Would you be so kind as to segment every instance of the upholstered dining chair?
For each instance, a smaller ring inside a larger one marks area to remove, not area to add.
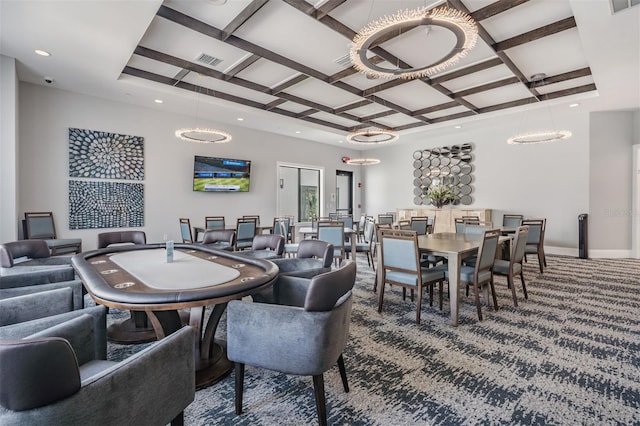
[[[243,250],[251,248],[253,242],[253,238],[256,236],[258,223],[255,218],[238,218],[236,225],[236,251]]]
[[[180,229],[182,241],[184,243],[193,243],[195,242],[193,236],[189,218],[179,218]]]
[[[528,237],[529,229],[527,225],[517,227],[514,238],[510,245],[511,249],[509,260],[497,259],[494,262],[493,271],[494,275],[507,276],[508,288],[511,289],[514,306],[518,306],[514,280],[516,273],[520,276],[524,298],[528,299],[527,291],[523,273],[523,267],[522,263],[524,256]]]
[[[391,214],[379,214],[378,217],[378,223],[381,224],[386,223],[393,224],[394,222],[394,216]]]
[[[401,286],[403,290],[403,299],[407,288],[411,290],[412,300],[415,289],[417,297],[416,324],[420,324],[423,290],[425,286],[429,288],[430,307],[433,302],[433,287],[435,283],[439,283],[440,306],[442,307],[442,292],[445,275],[443,270],[430,268],[421,266],[417,235],[416,231],[398,230],[390,230],[384,229],[380,231],[381,254],[381,266],[378,272],[382,274],[381,285],[379,292],[378,312],[382,312],[383,301],[386,284]]]
[[[546,223],[546,219],[526,219],[521,222],[522,225],[527,225],[529,228],[529,233],[525,252],[524,261],[527,262],[527,254],[536,254],[538,259],[540,273],[544,273],[544,267],[547,267],[546,256],[544,250],[544,239]]]
[[[218,249],[228,251],[233,251],[235,248],[236,232],[235,230],[217,229],[212,229],[205,231],[203,237],[202,244]]]
[[[206,216],[205,219],[205,231],[208,230],[224,230],[226,226],[225,221],[225,217],[223,216]]]
[[[256,228],[260,226],[260,216],[258,215],[243,215],[242,218],[244,219],[251,220],[255,220],[256,224]]]
[[[403,230],[412,230],[411,225],[411,221],[409,220],[400,220],[399,222],[398,220],[397,228]]]
[[[480,296],[480,291],[485,290],[485,296],[492,296],[493,302],[494,310],[498,310],[497,300],[494,287],[493,272],[493,267],[496,257],[499,244],[500,230],[495,229],[484,231],[481,244],[478,249],[477,257],[474,266],[462,265],[460,272],[460,283],[466,284],[467,294],[470,287],[474,288],[474,295],[479,321],[483,320]],[[444,270],[448,280],[448,267],[442,265],[435,268]],[[489,299],[486,303],[489,304]]]
[[[270,304],[236,300],[229,302],[227,309],[227,356],[235,365],[235,410],[238,415],[242,413],[245,365],[268,369],[294,375],[313,376],[316,403],[319,425],[327,425],[327,417],[323,374],[337,363],[339,368],[345,392],[349,391],[345,367],[342,353],[347,344],[352,306],[352,291],[356,274],[356,263],[352,260],[345,260],[339,268],[309,279],[284,276],[278,278],[274,288],[276,303]]]
[[[502,227],[507,228],[512,228],[514,229],[519,227],[520,226],[523,219],[523,215],[517,214],[504,214],[503,216],[502,223]]]
[[[183,424],[185,408],[193,401],[195,394],[195,375],[193,351],[193,328],[185,327],[151,346],[120,362],[106,361],[106,351],[96,354],[96,341],[104,338],[96,330],[96,317],[87,313],[83,314],[38,332],[33,328],[25,330],[25,336],[0,341],[0,372],[3,390],[0,394],[0,424],[89,424],[97,422],[103,424]],[[96,307],[91,310],[102,309],[102,320],[98,328],[104,327],[104,308]]]
[[[61,239],[57,237],[55,225],[52,212],[25,212],[25,220],[24,233],[26,239],[41,239],[46,241],[52,256],[67,254],[73,254],[82,252],[82,239],[78,238],[69,238]]]
[[[375,263],[373,259],[373,253],[375,242],[374,236],[375,228],[375,224],[373,220],[367,219],[364,225],[364,242],[355,242],[356,246],[356,253],[364,253],[367,257],[367,261],[369,266],[375,271]],[[353,241],[346,244],[345,251],[350,252],[351,250],[351,246],[354,242]]]
[[[278,235],[283,235],[285,238],[285,242],[290,242],[290,232],[289,228],[290,226],[290,222],[289,218],[285,217],[274,217],[272,229],[272,233]]]
[[[412,230],[416,231],[418,235],[425,235],[427,234],[428,224],[428,218],[426,217],[417,217],[417,216],[411,218],[410,226]]]
[[[454,222],[455,230],[456,233],[464,233],[465,228],[465,224],[464,219],[460,218],[454,218]]]
[[[334,246],[334,259],[337,261],[341,261],[347,257],[344,229],[344,223],[336,221],[319,221],[318,224],[317,235],[317,239],[323,241],[330,243]]]

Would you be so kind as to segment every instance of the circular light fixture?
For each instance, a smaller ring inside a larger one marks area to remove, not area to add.
[[[412,10],[402,10],[393,15],[384,17],[367,25],[354,37],[350,52],[350,58],[354,68],[363,73],[369,78],[388,78],[399,77],[405,79],[411,79],[427,76],[443,70],[455,63],[467,54],[470,49],[474,47],[477,41],[478,32],[476,24],[469,15],[456,9],[445,7],[430,9],[424,7]],[[456,38],[456,44],[447,54],[433,63],[422,67],[387,69],[374,64],[367,56],[369,48],[377,46],[383,40],[387,40],[390,35],[401,33],[404,29],[409,29],[423,25],[429,25],[443,27],[452,32]]]
[[[379,164],[381,160],[374,158],[354,158],[345,161],[346,164],[355,165],[372,165]]]
[[[508,144],[518,144],[522,145],[546,143],[564,140],[569,139],[572,135],[571,131],[564,130],[554,130],[552,131],[543,131],[539,132],[516,135],[511,137],[507,140]]]
[[[399,135],[395,132],[390,130],[380,129],[376,129],[374,130],[362,130],[353,132],[347,135],[346,138],[349,142],[359,144],[379,144],[390,143],[395,141],[399,139]]]
[[[204,128],[186,128],[175,131],[176,137],[189,142],[207,143],[225,143],[232,140],[232,136],[225,132],[216,129]]]

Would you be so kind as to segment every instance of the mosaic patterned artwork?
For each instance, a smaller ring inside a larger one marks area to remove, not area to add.
[[[483,306],[484,321],[478,322],[473,296],[465,297],[461,288],[460,325],[452,328],[449,321],[448,296],[443,311],[438,310],[438,290],[430,307],[428,292],[424,294],[421,325],[415,323],[416,302],[403,297],[400,288],[387,286],[382,314],[377,312],[377,294],[372,291],[375,274],[363,256],[359,255],[349,339],[344,357],[350,392],[344,392],[337,366],[324,374],[329,424],[356,426],[559,425],[640,425],[640,393],[639,308],[640,261],[629,259],[578,259],[571,257],[547,256],[548,266],[541,275],[534,255],[523,265],[529,300],[524,300],[517,278],[519,307],[514,307],[505,277],[495,277],[499,311]],[[234,413],[234,373],[209,388],[196,391],[195,401],[185,409],[185,425],[317,425],[312,378],[288,375],[248,366],[245,373],[243,415]],[[108,360],[120,360],[149,345],[117,345],[109,342]],[[130,316],[129,312],[110,309],[107,322]],[[226,340],[226,313],[217,330],[216,338]],[[94,302],[87,296],[85,302],[88,307]]]
[[[69,180],[69,225],[71,229],[113,228],[130,227],[144,227],[144,185],[140,183],[125,183]]]
[[[126,180],[144,180],[144,137],[73,128],[69,128],[69,176],[79,178],[121,179]]]

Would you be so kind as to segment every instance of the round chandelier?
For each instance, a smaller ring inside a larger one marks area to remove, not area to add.
[[[345,137],[350,143],[361,144],[382,144],[389,143],[399,140],[399,135],[395,131],[383,129],[376,129],[372,130],[361,130],[352,132]]]
[[[355,158],[351,159],[345,160],[346,164],[355,165],[372,165],[379,164],[381,160],[374,158]]]
[[[520,145],[546,143],[565,140],[572,136],[572,132],[565,130],[553,130],[549,131],[545,131],[535,132],[517,135],[508,138],[507,143],[510,144],[522,144]]]
[[[394,15],[384,17],[367,25],[354,37],[350,52],[350,58],[354,68],[363,73],[369,78],[390,78],[397,77],[405,79],[419,78],[437,73],[454,64],[467,54],[469,50],[476,45],[478,34],[477,25],[469,15],[456,9],[444,6],[432,9],[424,7],[412,10],[397,11]],[[456,44],[447,54],[430,64],[422,67],[389,69],[381,67],[375,64],[366,56],[369,48],[377,46],[381,40],[386,40],[394,34],[399,34],[404,30],[425,25],[439,26],[448,29],[456,36]]]
[[[206,128],[183,128],[185,129],[180,129],[175,132],[176,137],[185,141],[201,143],[225,143],[232,140],[232,136],[225,132],[216,129]]]

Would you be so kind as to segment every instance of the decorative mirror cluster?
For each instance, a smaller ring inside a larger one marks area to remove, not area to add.
[[[451,204],[458,205],[470,205],[473,201],[472,195],[473,189],[473,168],[472,164],[473,158],[473,146],[470,142],[463,144],[420,150],[413,152],[414,180],[414,205],[428,205],[432,204],[427,194],[429,188],[433,186],[442,185],[450,187],[457,198]]]

